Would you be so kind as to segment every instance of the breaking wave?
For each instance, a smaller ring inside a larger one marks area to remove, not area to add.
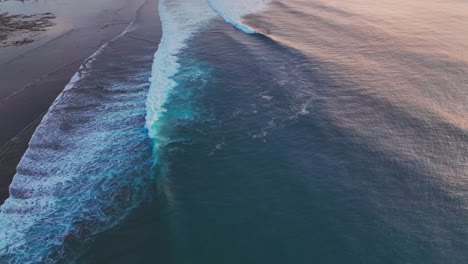
[[[210,20],[216,16],[205,0],[176,1],[169,1],[161,0],[159,4],[160,15],[163,31],[161,42],[155,56],[152,69],[152,75],[150,79],[151,84],[146,104],[147,108],[146,125],[150,137],[156,140],[157,147],[162,139],[157,137],[157,132],[158,120],[165,111],[164,104],[172,90],[177,84],[172,77],[178,72],[180,67],[178,53],[186,47],[186,41]]]
[[[242,17],[249,14],[261,11],[272,0],[264,0],[250,1],[246,0],[238,1],[202,0],[174,1],[160,0],[159,5],[160,15],[163,31],[163,36],[157,52],[155,54],[150,81],[151,85],[146,104],[147,109],[146,124],[150,137],[156,140],[156,146],[160,145],[162,138],[157,136],[158,130],[158,119],[163,115],[166,110],[164,105],[168,97],[177,84],[172,77],[179,71],[180,67],[178,55],[186,46],[188,40],[201,29],[211,20],[220,16],[227,22],[239,29],[247,33],[256,33],[253,29],[245,25],[240,22]]]
[[[140,44],[138,50],[127,49],[133,40],[129,38],[120,38],[127,32],[134,29],[130,26],[124,33],[104,46],[86,61],[67,87],[53,104],[32,137],[28,148],[17,168],[17,172],[10,187],[10,196],[0,208],[0,263],[54,263],[73,260],[84,245],[98,234],[120,223],[145,198],[153,176],[151,170],[153,163],[151,142],[144,127],[145,101],[149,85],[147,81],[153,53],[156,48],[153,44]]]

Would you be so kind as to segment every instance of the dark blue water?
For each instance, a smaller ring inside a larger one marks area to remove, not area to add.
[[[128,184],[150,196],[133,203],[138,206],[114,227],[101,232],[82,253],[78,263],[388,263],[468,263],[468,153],[467,92],[468,60],[464,55],[468,36],[465,30],[467,4],[460,1],[347,1],[290,0],[258,5],[268,1],[241,1],[237,2],[193,0],[187,1],[167,0],[160,3],[163,37],[153,63],[151,83],[146,100],[146,126],[155,166],[139,169],[156,177],[156,187]],[[131,160],[127,166],[140,165]]]
[[[158,128],[165,137],[175,140],[163,148],[161,159],[165,172],[158,181],[162,189],[164,220],[170,260],[163,263],[462,263],[468,262],[467,177],[466,83],[467,62],[456,47],[466,40],[466,34],[456,35],[460,27],[451,20],[461,13],[454,8],[462,3],[429,3],[420,1],[409,5],[395,1],[380,3],[329,3],[314,1],[290,1],[272,4],[264,13],[248,16],[243,22],[261,34],[250,35],[235,29],[218,17],[212,20],[187,41],[186,47],[178,55],[181,68],[173,78],[177,84],[166,102],[166,111]],[[201,71],[206,75],[193,78],[192,72]],[[405,17],[413,11],[413,17]]]

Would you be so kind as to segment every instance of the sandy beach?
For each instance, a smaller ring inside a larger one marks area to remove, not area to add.
[[[87,58],[103,45],[120,34],[134,20],[138,9],[145,1],[119,0],[93,1],[89,0],[57,3],[53,1],[41,0],[39,1],[6,1],[0,2],[0,14],[7,16],[13,16],[17,23],[32,20],[36,18],[45,20],[35,23],[47,23],[43,28],[35,30],[29,30],[19,26],[20,30],[12,31],[4,40],[0,52],[0,204],[8,197],[8,187],[15,172],[15,168],[27,147],[30,137],[53,101],[70,80],[83,62]],[[4,22],[3,29],[8,26],[4,20],[0,20]]]

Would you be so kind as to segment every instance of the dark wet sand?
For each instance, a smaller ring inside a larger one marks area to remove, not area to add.
[[[0,48],[0,205],[8,196],[8,187],[16,171],[16,167],[27,147],[32,134],[53,101],[66,85],[82,63],[87,58],[103,45],[118,35],[135,19],[136,11],[143,4],[144,0],[105,0],[98,7],[89,0],[80,1],[78,10],[74,4],[60,6],[57,10],[53,10],[47,0],[43,0],[29,3],[25,1],[25,9],[34,12],[37,5],[37,13],[42,13],[50,9],[58,18],[53,20],[56,25],[36,37],[35,42],[25,45],[4,48]],[[11,7],[2,2],[0,6],[1,12],[10,11]],[[79,19],[82,13],[83,19]]]

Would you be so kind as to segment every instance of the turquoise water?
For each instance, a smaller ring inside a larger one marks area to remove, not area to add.
[[[164,35],[155,56],[142,62],[128,61],[127,70],[138,64],[142,78],[149,78],[144,97],[125,94],[120,102],[132,103],[131,111],[138,111],[138,121],[125,123],[129,130],[122,139],[105,141],[99,144],[117,149],[136,143],[142,149],[109,152],[122,165],[111,169],[132,168],[134,175],[123,169],[109,178],[139,195],[130,203],[103,199],[91,200],[101,208],[117,204],[125,213],[102,223],[113,223],[106,228],[85,222],[95,233],[79,237],[62,259],[66,263],[68,254],[74,254],[77,263],[423,263],[468,263],[468,174],[467,92],[468,60],[464,55],[467,45],[467,4],[462,1],[414,1],[410,3],[397,0],[371,1],[314,1],[310,0],[270,1],[166,0],[159,3]],[[104,76],[127,76],[104,68],[96,68]],[[138,77],[123,90],[146,83]],[[108,168],[98,160],[92,164],[107,174]],[[90,197],[101,197],[101,188],[90,189]],[[98,117],[114,122],[113,115]],[[119,193],[121,189],[112,187],[109,193]],[[35,222],[34,227],[42,230],[43,225]],[[69,245],[67,239],[58,245]],[[68,207],[82,204],[70,202]],[[100,125],[89,127],[93,132]]]

